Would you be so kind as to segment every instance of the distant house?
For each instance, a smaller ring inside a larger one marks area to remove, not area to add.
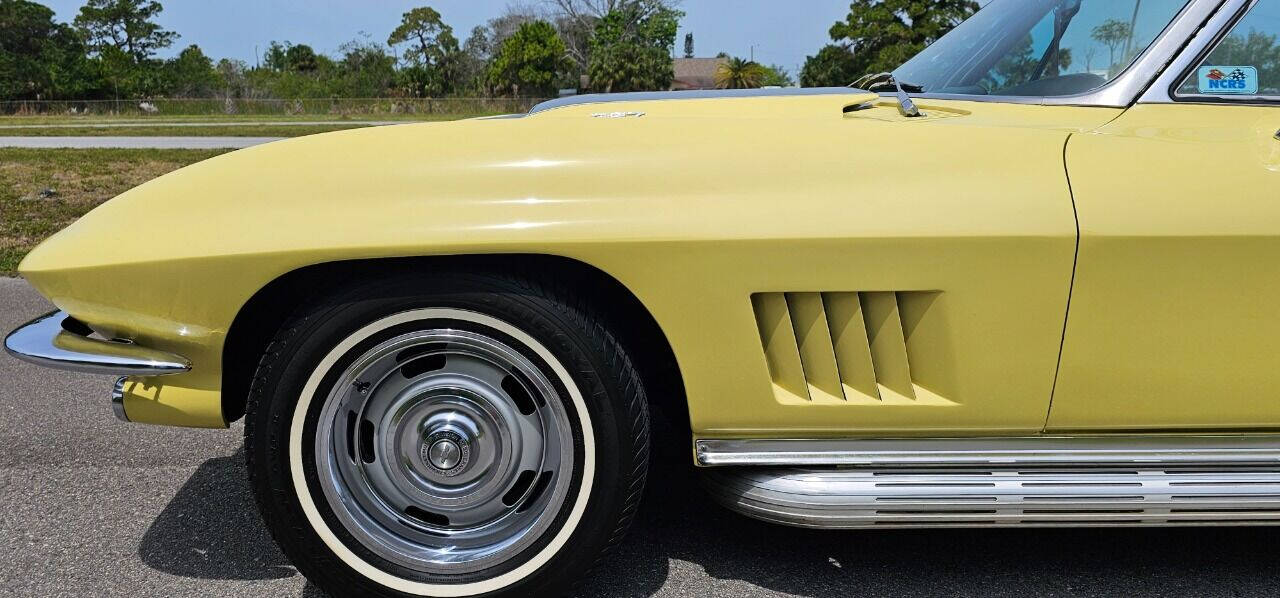
[[[727,64],[728,58],[674,58],[674,78],[672,86],[672,90],[699,90],[716,88],[716,77],[721,65]]]

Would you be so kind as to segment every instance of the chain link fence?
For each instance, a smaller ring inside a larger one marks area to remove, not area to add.
[[[179,116],[228,115],[328,115],[351,116],[435,115],[476,115],[522,113],[543,100],[520,98],[342,98],[316,99],[262,99],[216,98],[199,99],[177,98],[142,100],[11,101],[0,102],[0,115],[15,116],[73,115],[126,116],[174,115]]]

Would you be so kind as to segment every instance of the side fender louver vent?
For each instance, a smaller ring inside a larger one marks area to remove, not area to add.
[[[890,292],[762,293],[752,295],[752,302],[775,394],[781,402],[905,404],[954,404],[945,398],[923,387],[919,376],[913,375],[912,342],[904,328],[904,320],[921,320],[922,312],[906,319],[903,312],[910,309],[927,310],[940,293],[932,292]]]

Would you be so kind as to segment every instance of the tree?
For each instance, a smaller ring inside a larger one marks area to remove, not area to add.
[[[1032,81],[1043,57],[1034,52],[1032,36],[1027,35],[1004,57],[997,63],[990,74],[983,79],[981,85],[989,92],[1007,89]],[[1060,72],[1068,69],[1072,62],[1072,48],[1059,48],[1046,64],[1040,78],[1056,77]]]
[[[795,82],[788,70],[783,66],[774,64],[772,65],[764,66],[765,75],[761,85],[764,87],[789,87],[794,86]]]
[[[838,87],[847,86],[863,74],[860,66],[848,48],[840,45],[827,45],[820,50],[817,55],[807,57],[800,76],[801,86],[806,87]]]
[[[488,92],[488,63],[504,42],[515,34],[523,24],[539,21],[549,21],[553,18],[537,8],[521,2],[512,4],[508,4],[501,14],[488,20],[484,25],[474,27],[463,46],[459,64],[459,85],[474,90]],[[564,40],[562,30],[560,39]]]
[[[485,87],[488,62],[492,53],[490,48],[489,29],[484,26],[475,26],[462,47],[459,65],[459,88],[471,91],[482,91]]]
[[[508,4],[501,14],[489,20],[486,24],[488,31],[490,55],[494,54],[502,43],[516,33],[523,24],[539,21],[543,21],[554,24],[551,17],[543,11],[522,3]],[[563,33],[557,29],[562,36],[563,42]]]
[[[288,64],[287,51],[292,44],[288,41],[282,43],[272,40],[268,46],[263,56],[263,67],[269,70],[278,72],[288,70]]]
[[[198,46],[191,45],[186,48],[175,58],[166,63],[167,81],[170,92],[176,95],[190,97],[206,97],[213,94],[215,89],[219,84],[219,74],[214,68],[212,60],[206,56]]]
[[[395,59],[386,48],[376,43],[365,40],[356,39],[342,45],[339,49],[341,57],[334,66],[336,70],[336,76],[326,91],[339,97],[358,98],[381,97],[391,89],[396,78]]]
[[[478,60],[487,61],[492,53],[492,47],[489,28],[482,26],[477,26],[472,29],[471,33],[462,46],[462,51],[469,56]]]
[[[941,37],[978,10],[979,6],[975,0],[853,0],[849,13],[844,21],[837,22],[830,30],[831,39],[847,47],[851,53],[852,61],[846,66],[854,75],[853,79],[865,74],[891,71]]]
[[[684,58],[695,58],[694,43],[694,37],[692,33],[687,33],[684,42]]]
[[[311,73],[320,70],[321,62],[329,59],[315,52],[313,48],[306,44],[294,44],[287,40],[283,42],[271,41],[263,57],[263,65],[266,69],[277,72],[288,72]]]
[[[762,87],[766,76],[766,69],[758,63],[735,57],[720,65],[716,75],[716,86],[721,89],[752,89]]]
[[[152,20],[164,10],[159,2],[152,0],[88,0],[74,20],[75,26],[80,29],[95,51],[101,53],[107,48],[117,49],[132,58],[135,63],[140,64],[151,58],[156,51],[170,46],[179,37],[177,33],[163,29]]]
[[[286,70],[297,72],[315,72],[319,67],[317,54],[309,45],[303,44],[292,45],[285,51],[285,60]]]
[[[222,91],[230,97],[244,97],[249,93],[250,89],[246,73],[249,71],[249,66],[243,61],[223,58],[217,63],[216,70]]]
[[[401,23],[389,37],[387,43],[392,46],[409,43],[404,57],[409,66],[405,70],[400,87],[407,88],[415,95],[427,96],[451,93],[462,84],[466,67],[466,60],[450,25],[445,24],[437,11],[429,7],[420,7],[403,14]]]
[[[644,19],[659,11],[672,11],[678,7],[682,0],[542,0],[555,7],[557,28],[568,49],[570,55],[578,65],[580,71],[588,71],[591,60],[592,40],[598,26],[607,15],[614,14],[624,15],[637,21]],[[674,34],[672,41],[668,46],[674,46]],[[628,22],[629,27],[635,24]]]
[[[42,5],[24,0],[0,0],[0,100],[81,98],[98,86],[97,73],[86,56],[86,48],[76,31],[68,25],[54,22],[54,11]]]
[[[443,22],[440,14],[432,7],[420,7],[403,14],[402,22],[389,36],[387,44],[393,47],[405,43],[410,44],[403,56],[411,63],[435,65],[439,63],[448,55],[459,51],[458,41],[454,35],[452,27]]]
[[[1116,64],[1116,50],[1125,44],[1130,38],[1132,29],[1128,23],[1115,19],[1110,19],[1095,27],[1092,31],[1092,38],[1107,46],[1110,52],[1110,60],[1108,68],[1113,68]]]
[[[555,93],[558,82],[566,71],[573,66],[567,55],[566,47],[553,26],[545,20],[522,24],[514,34],[502,42],[489,65],[488,79],[493,86],[499,89],[508,90],[515,96],[549,97]]]
[[[650,9],[641,3],[606,15],[598,24],[590,41],[590,58],[588,70],[592,88],[604,92],[669,90],[674,78],[673,64],[671,56],[682,12],[662,6]]]

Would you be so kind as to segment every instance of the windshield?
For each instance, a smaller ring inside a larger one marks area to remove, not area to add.
[[[930,93],[1040,97],[1078,95],[1101,87],[1124,71],[1158,36],[1186,4],[1188,0],[993,0],[976,14],[893,72],[897,79]]]

